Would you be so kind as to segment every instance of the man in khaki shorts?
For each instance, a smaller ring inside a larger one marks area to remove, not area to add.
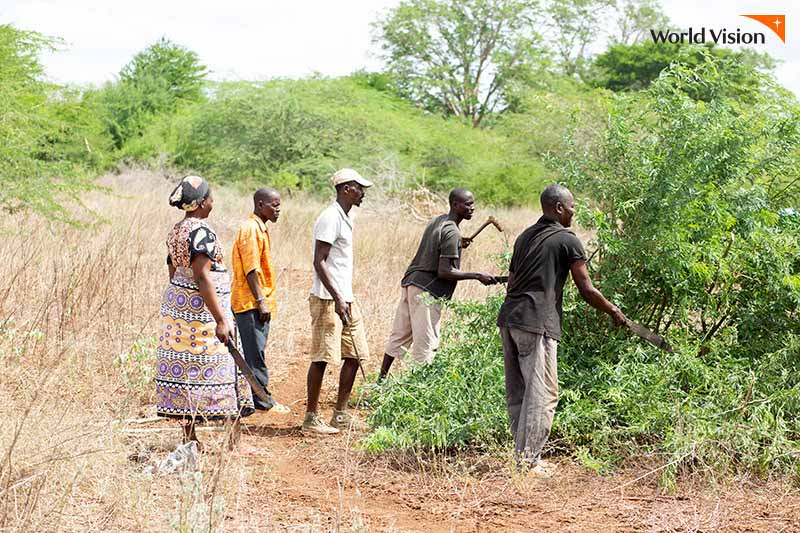
[[[359,361],[368,358],[368,347],[361,313],[354,299],[352,287],[353,269],[353,221],[349,215],[351,207],[361,205],[365,189],[373,185],[354,170],[345,168],[338,171],[330,178],[336,190],[336,200],[319,215],[314,227],[314,279],[309,299],[312,330],[311,363],[307,375],[307,409],[302,427],[305,432],[324,434],[338,433],[339,429],[349,427],[355,421],[346,410],[347,404],[359,366]],[[340,372],[337,402],[330,424],[326,424],[318,414],[318,405],[321,387],[327,364],[337,362],[341,359],[343,363]]]
[[[411,345],[412,358],[418,363],[431,363],[439,342],[439,323],[441,315],[441,305],[437,299],[451,299],[459,280],[478,280],[485,285],[496,283],[495,278],[487,273],[463,272],[459,270],[462,247],[470,243],[462,241],[459,225],[463,219],[471,220],[474,210],[474,198],[472,192],[458,187],[449,193],[449,213],[437,216],[430,221],[424,232],[417,251],[401,282],[401,298],[397,308],[391,334],[386,348],[379,379],[383,379],[388,373],[395,358],[402,357]],[[435,300],[426,302],[431,296]]]

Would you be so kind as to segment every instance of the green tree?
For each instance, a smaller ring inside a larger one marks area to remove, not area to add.
[[[38,57],[42,50],[54,50],[59,42],[38,33],[20,30],[8,25],[0,25],[0,138],[4,139],[0,145],[0,208],[8,211],[33,210],[47,214],[50,218],[72,221],[76,219],[65,210],[65,204],[78,199],[79,193],[94,187],[79,161],[86,152],[83,133],[92,138],[87,129],[70,127],[67,110],[75,107],[75,100],[68,94],[56,92],[58,87],[43,80],[43,69]],[[73,148],[81,153],[67,157],[63,155]]]
[[[675,62],[639,97],[621,94],[611,114],[611,124],[600,155],[570,166],[575,183],[598,202],[599,276],[611,294],[616,293],[626,313],[661,332],[676,328],[701,347],[724,345],[726,351],[754,357],[781,348],[784,334],[800,334],[796,308],[800,295],[794,280],[799,279],[798,235],[794,226],[786,225],[779,214],[783,208],[795,208],[800,200],[798,153],[800,146],[800,108],[795,98],[745,64],[735,69],[711,54],[703,54],[698,64]]]
[[[603,87],[614,91],[637,90],[646,88],[668,67],[674,62],[680,62],[686,65],[698,66],[706,61],[706,56],[710,55],[720,60],[715,64],[721,68],[731,68],[731,74],[738,72],[739,76],[732,80],[725,90],[736,90],[743,95],[742,91],[736,88],[737,84],[745,86],[745,93],[750,94],[755,79],[744,71],[738,68],[742,65],[768,71],[774,68],[775,63],[769,55],[748,50],[738,51],[715,47],[711,45],[699,46],[683,45],[679,43],[660,43],[647,42],[640,44],[627,45],[621,44],[613,45],[595,59],[592,71],[586,78],[589,84],[598,87]],[[701,95],[707,92],[701,90],[697,95]]]
[[[429,110],[466,118],[477,127],[488,114],[504,107],[503,92],[512,81],[527,74],[543,53],[538,47],[540,40],[535,30],[536,0],[405,0],[376,23],[378,38],[384,52],[389,72],[393,76],[399,93]]]
[[[610,43],[628,45],[641,43],[645,38],[649,37],[649,31],[653,29],[666,28],[669,22],[668,17],[663,13],[659,0],[625,0],[618,6],[617,33],[611,36]]]
[[[142,85],[147,87],[155,81],[162,85],[170,96],[169,103],[174,107],[181,100],[196,100],[201,97],[203,85],[208,71],[206,67],[202,65],[197,54],[187,48],[172,42],[165,37],[161,37],[158,41],[136,54],[128,64],[124,66],[119,75],[121,83],[135,86]]]
[[[587,60],[587,49],[589,45],[600,37],[603,23],[610,10],[615,4],[615,0],[548,0],[545,10],[547,16],[546,23],[555,33],[554,41],[556,51],[563,73],[571,77],[580,74]]]
[[[207,70],[201,63],[196,53],[163,37],[136,55],[120,72],[118,83],[107,83],[103,90],[103,98],[109,115],[108,128],[117,148],[121,148],[127,140],[142,133],[145,127],[158,115],[174,113],[180,105],[201,99]]]

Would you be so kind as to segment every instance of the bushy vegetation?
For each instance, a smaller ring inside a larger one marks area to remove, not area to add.
[[[337,167],[352,166],[378,176],[381,187],[395,190],[422,185],[437,190],[445,190],[459,183],[472,188],[482,201],[501,204],[530,202],[548,174],[540,159],[525,152],[524,145],[497,131],[475,129],[461,121],[428,114],[390,92],[374,88],[369,74],[360,74],[340,79],[313,78],[302,80],[279,80],[262,83],[223,83],[215,85],[206,100],[185,107],[174,116],[154,124],[143,136],[129,144],[125,151],[140,160],[157,160],[163,153],[170,154],[172,165],[196,170],[218,181],[262,180],[287,189],[327,190],[327,178]]]
[[[61,91],[44,81],[44,73],[38,58],[40,51],[56,46],[57,42],[34,32],[22,31],[8,25],[1,25],[0,33],[0,139],[0,208],[11,211],[29,209],[49,212],[54,219],[73,220],[63,207],[66,200],[76,199],[81,192],[93,187],[89,174],[85,170],[85,165],[102,167],[106,145],[101,133],[102,126],[87,113],[88,104],[81,101],[80,94]]]
[[[158,119],[169,117],[185,104],[202,100],[206,69],[200,62],[197,54],[163,37],[137,54],[122,68],[117,83],[107,83],[100,93],[106,112],[107,128],[116,148],[121,150],[127,141],[134,141],[142,135],[145,128]]]
[[[506,445],[510,438],[505,402],[504,375],[502,351],[495,321],[502,299],[495,296],[483,303],[473,302],[451,302],[449,306],[451,315],[444,330],[440,349],[430,365],[414,366],[408,371],[391,374],[383,384],[370,392],[368,400],[371,411],[368,420],[374,430],[362,443],[366,450],[379,451],[387,449],[444,450],[469,447],[486,450]]]
[[[797,473],[800,396],[800,315],[800,234],[797,211],[800,113],[796,102],[752,70],[731,73],[718,67],[714,58],[707,55],[699,65],[675,64],[645,92],[614,97],[606,137],[596,154],[576,150],[555,161],[569,182],[593,199],[581,220],[597,229],[592,272],[599,288],[631,318],[670,338],[678,346],[675,354],[661,352],[611,328],[609,323],[568,290],[565,305],[565,335],[559,350],[561,400],[553,431],[553,447],[577,454],[588,465],[602,469],[632,456],[646,455],[663,462],[667,482],[680,470],[748,471],[761,475]],[[443,449],[507,441],[501,347],[493,323],[498,307],[498,297],[480,305],[458,306],[445,346],[434,364],[392,379],[372,400],[375,408],[370,420],[377,430],[366,442],[372,450],[387,447]],[[748,105],[731,96],[730,88],[744,75],[759,88]],[[695,100],[699,83],[711,101]]]
[[[616,4],[606,0],[550,2],[544,14],[557,37],[551,51],[533,31],[540,13],[530,1],[467,0],[456,6],[433,0],[407,0],[379,25],[390,61],[387,72],[260,82],[210,82],[196,53],[164,38],[136,54],[114,81],[95,89],[62,87],[46,82],[38,53],[59,43],[36,33],[0,25],[0,208],[11,211],[32,209],[57,219],[76,220],[68,205],[94,186],[93,177],[123,162],[200,173],[219,183],[269,184],[285,190],[328,191],[327,178],[339,166],[355,166],[392,193],[420,186],[443,192],[456,185],[471,187],[482,204],[534,204],[543,184],[560,178],[580,193],[582,225],[596,229],[592,270],[598,286],[630,317],[667,336],[679,350],[663,354],[614,329],[568,290],[565,305],[565,336],[560,348],[561,403],[553,431],[552,448],[576,454],[588,465],[603,470],[628,457],[646,455],[662,462],[668,481],[680,469],[746,470],[762,475],[798,472],[800,324],[799,110],[797,100],[763,74],[774,66],[768,57],[750,52],[639,42],[649,26],[668,22],[652,0],[626,0],[614,45],[594,60],[584,53],[598,32],[602,12]],[[508,443],[501,350],[494,322],[501,297],[457,305],[434,364],[392,377],[371,399],[373,432],[364,443],[369,449],[491,447]],[[441,39],[425,40],[422,28],[439,27]]]
[[[716,64],[721,68],[730,68],[733,74],[739,65],[744,64],[768,71],[774,68],[775,62],[768,54],[756,52],[750,49],[735,51],[710,45],[690,47],[676,43],[655,43],[651,41],[640,44],[628,45],[618,44],[612,46],[596,58],[592,66],[591,72],[587,74],[587,82],[593,86],[602,87],[615,91],[637,90],[646,88],[667,68],[674,62],[696,66],[702,64],[708,55],[712,55],[721,60]]]

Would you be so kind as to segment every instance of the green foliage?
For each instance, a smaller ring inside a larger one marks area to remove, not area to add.
[[[664,353],[616,329],[581,301],[572,283],[567,286],[564,305],[564,336],[559,348],[560,400],[548,450],[572,452],[588,467],[602,472],[631,456],[646,456],[663,464],[662,482],[670,486],[678,474],[689,471],[748,472],[761,476],[794,475],[798,472],[800,413],[800,227],[797,159],[800,131],[797,103],[751,69],[748,85],[756,88],[746,104],[731,95],[741,82],[709,57],[698,66],[675,64],[646,91],[616,96],[611,107],[606,138],[597,151],[576,149],[556,161],[576,191],[595,199],[594,209],[580,214],[585,224],[595,224],[597,253],[592,261],[595,284],[631,318],[670,338],[677,352]],[[365,442],[367,449],[445,449],[507,442],[502,353],[494,322],[501,299],[492,296],[485,303],[457,305],[454,319],[445,326],[445,340],[433,364],[390,379],[371,400],[375,410],[368,421],[377,429]],[[691,98],[699,83],[711,98],[708,102]]]
[[[74,216],[64,208],[71,201],[76,201],[81,192],[93,187],[83,167],[87,149],[80,144],[90,138],[102,146],[102,141],[97,138],[96,124],[76,124],[72,122],[74,109],[81,105],[71,93],[63,92],[54,100],[52,96],[56,88],[42,79],[43,71],[37,55],[44,49],[51,49],[58,43],[37,33],[18,30],[8,25],[0,25],[0,136],[4,140],[0,145],[0,208],[10,211],[33,209],[47,214],[54,219],[74,221]],[[102,166],[102,160],[90,162]]]
[[[116,83],[107,83],[101,93],[108,113],[108,130],[114,141],[116,148],[122,148],[125,142],[141,134],[145,128],[159,116],[173,113],[183,104],[201,99],[206,73],[206,67],[202,65],[196,53],[163,37],[156,42],[137,54],[133,58],[120,72],[120,80]]]
[[[431,365],[414,366],[409,371],[392,374],[368,399],[373,409],[367,421],[376,429],[361,443],[367,450],[376,451],[388,449],[445,450],[470,446],[488,450],[510,439],[505,402],[503,359],[497,328],[494,324],[502,300],[494,296],[484,304],[453,302],[450,306],[453,314],[444,331],[442,346]]]
[[[96,91],[83,91],[72,88],[65,88],[51,94],[49,105],[58,127],[47,135],[53,147],[53,159],[84,166],[90,171],[105,171],[113,165],[113,142],[106,129],[105,115],[106,111]]]
[[[428,110],[466,118],[476,127],[486,116],[504,105],[503,94],[507,86],[533,69],[542,54],[535,22],[537,2],[526,0],[470,0],[457,2],[437,0],[404,0],[375,25],[397,92]]]
[[[751,50],[735,51],[710,45],[704,46],[693,46],[676,43],[656,43],[649,41],[644,43],[628,45],[622,44],[614,45],[595,59],[592,72],[586,76],[588,84],[598,87],[603,87],[614,91],[637,90],[648,87],[660,74],[674,62],[692,66],[703,64],[709,54],[720,60],[717,64],[720,68],[729,69],[733,74],[740,65],[754,66],[766,71],[774,69],[774,61],[766,54],[760,54]],[[753,80],[745,71],[739,76],[738,83]],[[707,100],[708,96],[703,91],[696,96],[704,95]],[[745,87],[749,91],[754,87]]]
[[[798,451],[795,440],[800,381],[793,377],[798,358],[800,291],[795,283],[800,267],[800,237],[791,206],[797,206],[798,150],[800,143],[800,113],[795,99],[774,88],[768,79],[744,65],[737,69],[719,67],[726,60],[703,54],[700,64],[673,63],[644,93],[618,96],[611,111],[607,136],[598,155],[568,153],[562,163],[574,185],[597,202],[594,212],[585,214],[584,221],[596,225],[598,250],[594,274],[600,287],[631,318],[682,343],[675,356],[622,344],[619,335],[598,327],[596,314],[581,306],[571,310],[566,329],[567,341],[560,366],[564,381],[575,384],[559,420],[570,420],[558,430],[571,441],[608,460],[625,456],[624,447],[634,444],[646,453],[665,453],[668,479],[681,468],[704,467],[730,471],[745,469],[761,475],[792,472]],[[752,87],[745,100],[736,96],[746,87]],[[691,97],[703,93],[708,102]]]
[[[720,69],[713,57],[708,56],[699,66],[675,64],[642,97],[624,96],[617,99],[600,157],[569,153],[565,167],[575,185],[599,203],[591,220],[597,225],[600,263],[598,273],[629,314],[660,330],[676,328],[707,350],[713,341],[723,343],[718,349],[754,358],[781,348],[783,334],[800,333],[800,323],[794,313],[800,294],[784,281],[797,274],[800,246],[796,229],[782,224],[778,213],[782,208],[795,206],[798,199],[798,149],[800,145],[800,115],[796,99],[775,91],[766,79],[751,70],[747,84],[763,86],[761,91],[751,92],[747,103],[729,95],[740,86],[741,73]],[[709,102],[693,100],[689,95],[702,90],[712,98]]]
[[[699,470],[734,474],[746,471],[760,476],[795,475],[800,448],[795,437],[800,429],[797,415],[800,405],[800,336],[783,336],[783,347],[753,363],[715,353],[701,359],[684,343],[674,355],[633,340],[628,333],[611,329],[570,290],[565,301],[566,333],[559,347],[560,401],[546,453],[573,453],[584,466],[603,473],[628,458],[646,456],[665,465],[662,482],[669,486],[678,474]],[[368,397],[372,411],[368,420],[374,431],[361,442],[366,451],[379,452],[390,449],[443,451],[467,448],[489,450],[510,444],[505,398],[502,350],[495,322],[502,298],[495,296],[482,303],[457,304],[445,328],[442,347],[433,363],[391,376]],[[577,336],[589,330],[589,339]]]
[[[383,189],[393,190],[420,185],[441,191],[457,185],[471,187],[481,200],[502,204],[528,203],[534,199],[533,191],[544,181],[547,172],[540,159],[529,157],[513,138],[426,113],[388,91],[372,86],[377,77],[361,73],[349,78],[331,79],[279,80],[263,83],[222,83],[213,88],[208,99],[179,110],[177,114],[155,121],[136,139],[127,143],[122,153],[141,161],[155,161],[164,153],[171,164],[202,173],[213,179],[223,181],[262,180],[280,187],[327,191],[329,175],[340,166],[352,166],[377,176]]]
[[[580,83],[562,78],[548,88],[541,90],[525,89],[514,93],[514,113],[507,113],[497,119],[494,124],[495,131],[515,140],[519,148],[531,159],[546,159],[550,153],[563,153],[575,145],[590,151],[600,144],[605,127],[612,94],[603,89],[591,89]]]
[[[198,100],[201,96],[207,70],[205,66],[201,64],[199,58],[195,52],[174,43],[163,37],[156,42],[137,54],[133,58],[120,72],[120,83],[127,85],[148,85],[154,81],[158,82],[170,96],[170,110],[174,110],[176,103],[182,100]]]

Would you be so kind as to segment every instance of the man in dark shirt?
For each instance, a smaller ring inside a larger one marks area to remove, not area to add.
[[[506,298],[499,312],[498,321],[504,353],[507,403],[517,458],[546,474],[550,466],[539,458],[549,435],[557,402],[558,386],[556,354],[558,342],[561,337],[561,322],[563,287],[570,272],[585,302],[609,314],[617,325],[625,323],[625,316],[593,286],[588,273],[583,247],[577,236],[569,229],[574,213],[574,197],[566,187],[555,184],[547,187],[540,196],[543,215],[533,226],[526,229],[516,240],[510,265]]]
[[[463,272],[459,270],[462,246],[469,245],[462,242],[459,225],[463,219],[471,220],[474,209],[474,198],[472,192],[458,188],[451,191],[449,197],[450,211],[431,220],[425,230],[416,253],[401,282],[402,291],[389,340],[386,348],[380,375],[380,380],[386,376],[395,358],[402,357],[411,344],[413,359],[420,364],[432,362],[434,352],[438,346],[441,305],[435,301],[429,304],[424,301],[422,293],[426,292],[437,299],[451,299],[458,281],[472,279],[481,281],[485,285],[495,284],[495,277],[485,273]]]

